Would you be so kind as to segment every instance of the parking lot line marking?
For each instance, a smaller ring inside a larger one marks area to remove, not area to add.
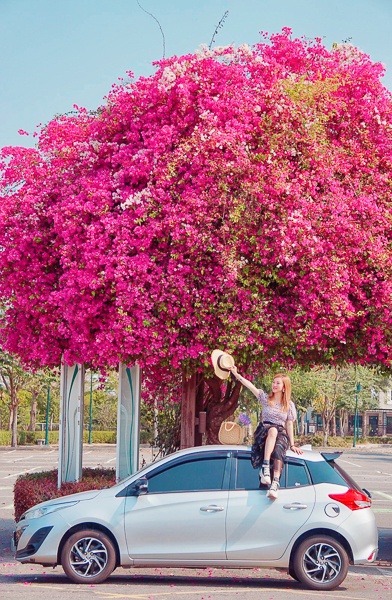
[[[359,468],[361,468],[360,465],[358,465],[349,461],[342,459],[338,459],[342,462],[344,462],[351,465],[355,466]]]
[[[6,462],[15,462],[23,460],[26,460],[31,458],[35,456],[33,455],[29,455],[31,456],[23,457],[9,461]]]
[[[11,474],[3,478],[4,479],[5,479],[18,476],[21,475],[26,474],[35,470],[43,468],[40,465],[39,467],[35,467],[31,469],[26,470],[15,474]]]
[[[6,452],[6,454],[10,454],[11,453],[16,452],[16,450],[11,450],[13,451]]]
[[[85,455],[92,453],[92,450],[88,451],[83,453]]]
[[[383,575],[388,577],[392,577],[392,570],[385,569],[381,569],[376,567],[377,571],[378,571],[383,574]]]
[[[11,486],[0,486],[0,490],[6,490],[13,489],[13,487]]]
[[[375,493],[382,496],[383,497],[387,499],[392,501],[392,496],[383,492],[379,491],[375,491],[374,493]]]
[[[13,503],[7,506],[1,507],[0,508],[1,509],[8,510],[12,508],[14,508],[14,504]]]
[[[144,594],[124,594],[107,591],[107,592],[94,590],[93,593],[98,595],[104,598],[111,599],[119,598],[123,599],[127,598],[136,599],[146,599],[152,596],[155,598],[162,596],[191,595],[197,595],[201,594],[205,595],[220,594],[237,594],[245,592],[254,592],[261,591],[276,592],[276,588],[260,586],[259,591],[256,586],[249,588],[243,588],[239,587],[234,588],[214,589],[209,588],[206,590],[185,590],[177,592],[159,592],[155,591]],[[313,591],[306,592],[302,590],[296,590],[287,589],[279,591],[281,592],[314,597],[315,595]],[[340,598],[346,600],[364,600],[364,598],[355,597],[338,594],[329,593],[327,598]]]
[[[116,458],[113,458],[109,460],[104,463],[106,464],[110,463],[116,460]]]
[[[179,591],[161,592],[154,590],[153,592],[129,594],[119,593],[109,591],[91,590],[91,588],[82,590],[100,596],[101,598],[114,599],[119,598],[123,599],[127,598],[145,600],[152,596],[155,598],[162,596],[191,595],[206,594],[210,595],[215,594],[234,594],[246,592],[258,592],[256,591],[276,592],[276,588],[260,586],[261,587],[254,586],[250,588],[234,587],[227,587],[214,590],[212,586],[210,588],[193,590],[188,589]],[[47,589],[60,590],[64,591],[65,586],[55,586],[42,583],[37,583],[31,582],[29,586]],[[307,592],[302,590],[296,590],[287,589],[279,591],[291,594],[314,597],[314,591]],[[332,593],[328,593],[328,598],[336,598],[344,600],[365,600],[361,598]],[[25,585],[21,583],[17,585]],[[78,592],[82,591],[80,588]]]

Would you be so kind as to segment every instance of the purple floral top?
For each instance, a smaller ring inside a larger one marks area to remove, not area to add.
[[[273,406],[270,406],[268,399],[268,394],[261,389],[259,393],[258,399],[262,406],[262,420],[271,422],[278,425],[285,426],[287,420],[294,421],[297,419],[297,412],[294,403],[290,400],[288,412],[282,412],[281,409],[280,404],[274,402]]]

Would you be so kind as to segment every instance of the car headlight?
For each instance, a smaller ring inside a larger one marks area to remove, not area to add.
[[[22,515],[21,519],[35,519],[49,514],[65,508],[68,508],[77,504],[80,501],[69,501],[71,502],[66,502],[53,504],[46,506],[31,509],[27,511]]]

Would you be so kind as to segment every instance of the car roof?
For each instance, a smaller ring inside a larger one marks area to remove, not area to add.
[[[162,463],[166,459],[199,453],[217,452],[242,451],[251,453],[251,447],[243,445],[220,445],[212,445],[198,446],[177,451],[163,458]],[[303,454],[299,455],[288,449],[286,456],[289,458],[300,458],[307,461],[316,462],[323,461],[325,460],[321,453],[312,450],[310,445],[302,446]]]

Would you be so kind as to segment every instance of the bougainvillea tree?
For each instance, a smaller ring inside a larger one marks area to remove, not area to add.
[[[380,81],[384,68],[353,47],[342,44],[328,51],[319,40],[292,39],[288,28],[253,47],[202,49],[193,54],[159,61],[154,75],[127,85],[115,85],[102,107],[93,114],[79,108],[76,115],[58,117],[41,130],[37,149],[3,148],[2,197],[0,211],[0,261],[1,293],[7,306],[2,327],[2,345],[31,365],[57,365],[62,354],[67,362],[81,361],[103,367],[136,360],[158,374],[199,369],[211,375],[208,357],[214,346],[234,352],[238,364],[260,369],[275,363],[309,363],[347,360],[390,364],[392,332],[391,212],[392,98]],[[225,417],[224,403],[214,404],[216,415]],[[219,396],[215,383],[208,387],[210,398]]]

